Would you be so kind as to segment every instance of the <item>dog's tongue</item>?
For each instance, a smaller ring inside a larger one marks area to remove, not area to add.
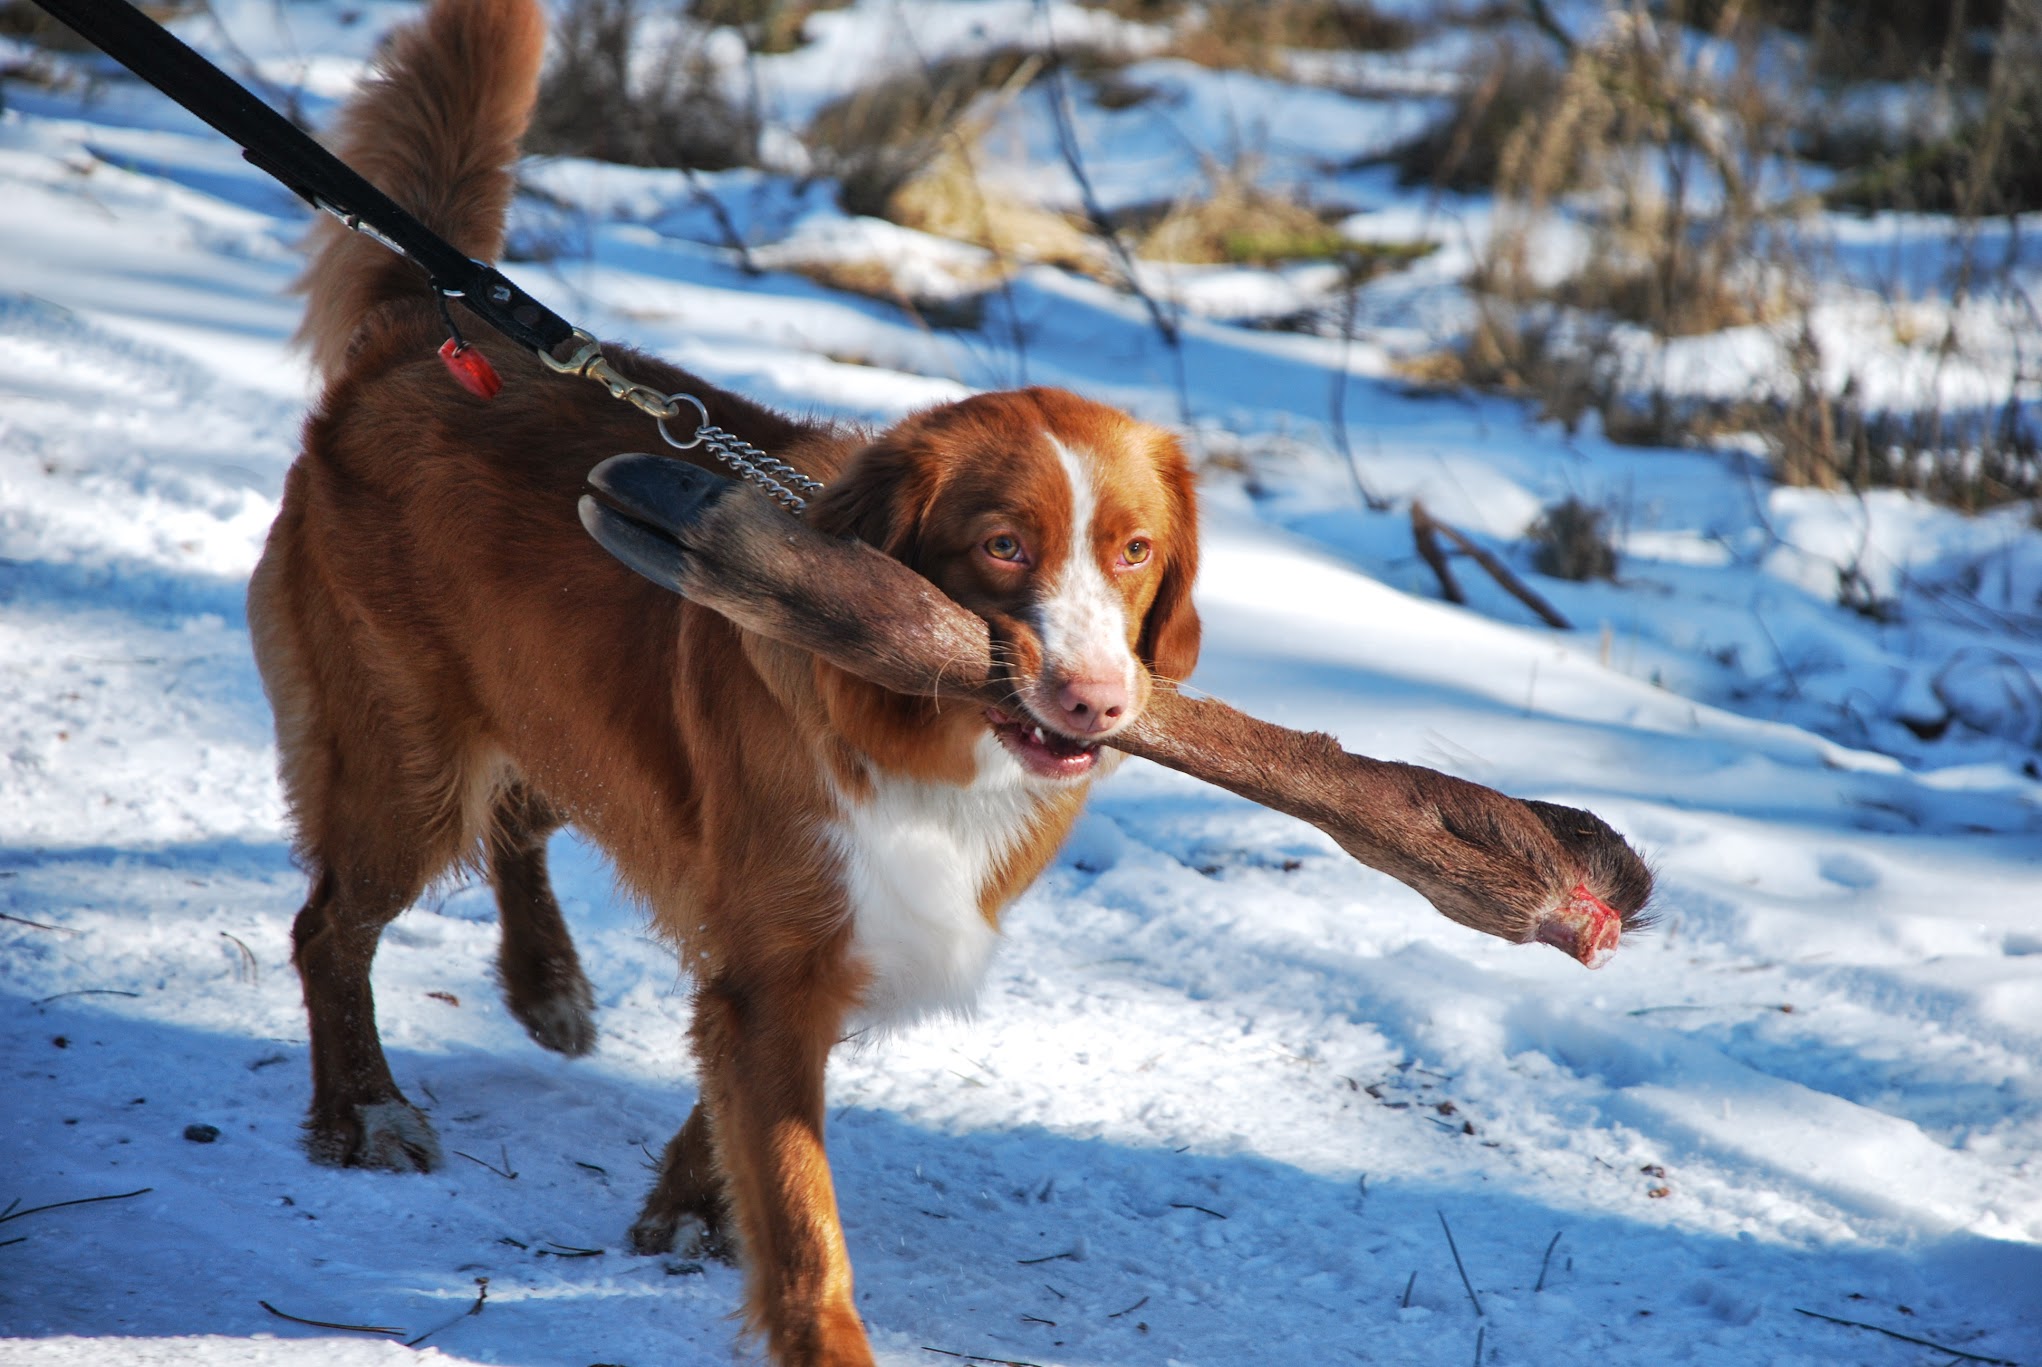
[[[1088,752],[1097,747],[1044,729],[1041,733],[1042,738],[1040,744],[1052,754],[1061,757],[1072,757]]]

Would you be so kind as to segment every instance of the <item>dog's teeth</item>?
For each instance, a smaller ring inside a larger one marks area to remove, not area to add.
[[[1030,728],[1030,733],[1034,741],[1039,744],[1046,744],[1046,737],[1040,725],[1035,725]]]

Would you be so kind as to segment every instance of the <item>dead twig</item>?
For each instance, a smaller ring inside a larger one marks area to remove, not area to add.
[[[1450,1228],[1443,1211],[1436,1211],[1462,1282],[1479,1318],[1485,1317],[1485,1313],[1466,1271]]]
[[[462,1313],[406,1341],[405,1347],[415,1347],[432,1335],[452,1326],[464,1318],[479,1315],[486,1302],[489,1281],[488,1277],[476,1277],[475,1281],[478,1288],[478,1293],[473,1303]]]
[[[1556,1231],[1546,1250],[1542,1259],[1540,1271],[1534,1289],[1535,1294],[1542,1292],[1550,1263],[1551,1258],[1562,1236],[1565,1231]]]
[[[924,1345],[922,1350],[971,1362],[995,1364],[995,1367],[1041,1367],[1041,1364],[1019,1360],[993,1356],[964,1353]]]
[[[748,244],[737,228],[725,205],[700,178],[694,167],[683,165],[681,169],[692,196],[710,216],[723,240],[725,247],[736,255],[741,273],[748,277],[757,277],[763,274],[752,255]]]
[[[1358,495],[1367,509],[1374,512],[1389,511],[1390,502],[1375,492],[1364,478],[1348,432],[1347,399],[1351,380],[1350,359],[1358,310],[1359,278],[1351,278],[1346,293],[1341,322],[1341,348],[1338,368],[1331,378],[1329,403],[1332,434]]]
[[[30,1215],[64,1207],[127,1199],[151,1192],[154,1188],[142,1188],[131,1192],[81,1198],[76,1198],[18,1210],[19,1198],[9,1204],[0,1214],[0,1223],[4,1223]]]
[[[1036,1258],[1016,1260],[1017,1265],[1035,1265],[1060,1260],[1075,1260],[1079,1255],[1075,1249]]]
[[[2012,1360],[1979,1355],[1873,1324],[1845,1319],[1795,1306],[1796,1313],[1834,1324],[1868,1330],[1902,1341],[1931,1348],[1963,1360],[1991,1364],[1995,1367],[2020,1367],[2019,1363]]]
[[[138,999],[140,993],[118,989],[73,989],[36,1000],[33,1005],[41,1006],[57,1000],[71,997],[89,995],[112,995]]]
[[[1105,242],[1128,288],[1143,305],[1157,333],[1171,353],[1182,426],[1191,427],[1191,417],[1181,329],[1174,309],[1168,311],[1143,284],[1131,253],[1116,232],[1084,166],[1064,78],[1064,63],[1056,40],[1046,0],[1036,0],[1050,61],[1047,70],[1048,97],[1059,151],[1079,191],[1085,217],[1096,234]]]
[[[1145,1295],[1136,1302],[1120,1311],[1110,1313],[1106,1318],[1119,1318],[1132,1313],[1148,1303],[1150,1299],[1149,1295]]]
[[[77,934],[81,932],[71,928],[48,924],[0,911],[0,919],[42,930],[52,931],[60,933]]]
[[[1172,1202],[1171,1207],[1175,1209],[1195,1210],[1221,1220],[1227,1220],[1227,1216],[1215,1210],[1199,1205],[1191,1203],[1180,1203]]]
[[[240,939],[229,932],[221,931],[220,935],[231,942],[238,950],[247,973],[247,980],[253,984],[258,979],[258,965],[256,957],[250,948]]]
[[[1445,556],[1438,544],[1437,535],[1443,535],[1491,576],[1498,584],[1548,625],[1558,630],[1572,630],[1572,623],[1519,578],[1493,554],[1450,525],[1433,518],[1420,502],[1414,500],[1411,511],[1414,544],[1441,581],[1443,598],[1460,605],[1466,602],[1446,565]]]
[[[559,1258],[579,1258],[603,1256],[605,1250],[576,1247],[548,1240],[549,1247],[537,1250],[534,1256],[553,1256]]]
[[[475,1163],[509,1180],[514,1180],[520,1175],[510,1167],[506,1146],[500,1145],[502,1164],[501,1168],[461,1151],[454,1151],[456,1155]]]
[[[397,1327],[361,1325],[322,1321],[297,1316],[280,1310],[265,1300],[259,1300],[258,1304],[273,1316],[292,1322],[308,1326],[334,1330],[385,1335],[403,1335],[406,1331]]]

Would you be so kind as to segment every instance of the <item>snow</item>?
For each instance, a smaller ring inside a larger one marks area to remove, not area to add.
[[[1053,868],[1013,911],[977,1014],[839,1050],[830,1078],[830,1143],[863,1312],[886,1364],[940,1361],[930,1349],[1047,1364],[1469,1363],[1582,1361],[1901,1367],[1948,1355],[1816,1316],[1870,1323],[1987,1358],[2042,1361],[2042,698],[2042,546],[2021,507],[1968,518],[1908,496],[1777,489],[1737,453],[1643,451],[1542,423],[1507,401],[1414,395],[1391,372],[1394,332],[1340,341],[1230,327],[1221,319],[1297,306],[1312,278],[1184,273],[1187,413],[1140,305],[1098,283],[1031,268],[974,334],[948,334],[786,273],[740,274],[679,176],[556,161],[529,176],[578,210],[569,252],[510,272],[572,318],[782,406],[878,420],[986,384],[1060,382],[1191,429],[1206,457],[1205,688],[1265,717],[1611,819],[1656,862],[1662,923],[1592,976],[1556,953],[1477,938],[1291,820],[1138,762],[1106,784]],[[536,1048],[496,999],[489,890],[447,887],[392,925],[377,963],[380,1026],[400,1082],[439,1127],[449,1166],[407,1178],[313,1167],[298,1146],[308,1067],[288,926],[300,900],[241,603],[307,400],[305,363],[288,348],[301,209],[183,115],[116,80],[90,100],[10,86],[0,138],[0,1040],[0,1364],[717,1363],[759,1359],[733,1336],[739,1277],[725,1265],[626,1252],[647,1162],[693,1102],[685,980],[585,845],[560,837],[553,872],[599,1000],[598,1052],[573,1062]],[[1536,584],[1579,628],[1555,633],[1470,576],[1471,608],[1438,603],[1399,514],[1366,509],[1354,479],[1427,506],[1531,573],[1521,536],[1540,508],[1569,493],[1618,512],[1620,582]],[[240,4],[184,30],[219,54],[219,36],[323,111],[401,7]],[[961,51],[1037,21],[1033,5],[953,2],[818,13],[815,45],[769,69],[791,109],[905,23],[926,51]],[[752,171],[702,178],[771,261],[825,258],[863,235],[935,272],[970,256],[835,213],[824,192]],[[1196,159],[1163,165],[1162,111],[1079,112],[1115,196],[1175,194]],[[1135,70],[1180,92],[1162,109],[1203,138],[1270,95],[1266,82],[1156,61]],[[1330,90],[1296,90],[1281,157],[1352,156],[1441,89],[1412,75],[1410,96],[1303,143]],[[1440,307],[1457,228],[1421,296],[1395,277],[1363,307],[1410,319]],[[1365,178],[1387,237],[1438,220]],[[1895,610],[1883,621],[1836,605],[1844,569]],[[398,1332],[376,1336],[290,1324],[263,1308]],[[1334,384],[1345,385],[1351,472],[1330,430]],[[536,199],[518,206],[520,234],[560,228]],[[1916,221],[1861,240],[1937,245]],[[1059,26],[1109,21],[1058,6]]]

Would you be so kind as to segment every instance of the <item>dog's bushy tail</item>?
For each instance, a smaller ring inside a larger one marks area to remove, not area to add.
[[[513,185],[511,167],[536,98],[544,45],[544,17],[537,0],[436,0],[425,17],[393,34],[372,75],[343,110],[332,144],[338,156],[436,233],[472,258],[492,262],[500,252]],[[316,226],[308,241],[312,260],[297,285],[309,300],[297,337],[324,378],[333,379],[354,347],[391,311],[434,308],[425,279],[417,266],[330,219]]]

